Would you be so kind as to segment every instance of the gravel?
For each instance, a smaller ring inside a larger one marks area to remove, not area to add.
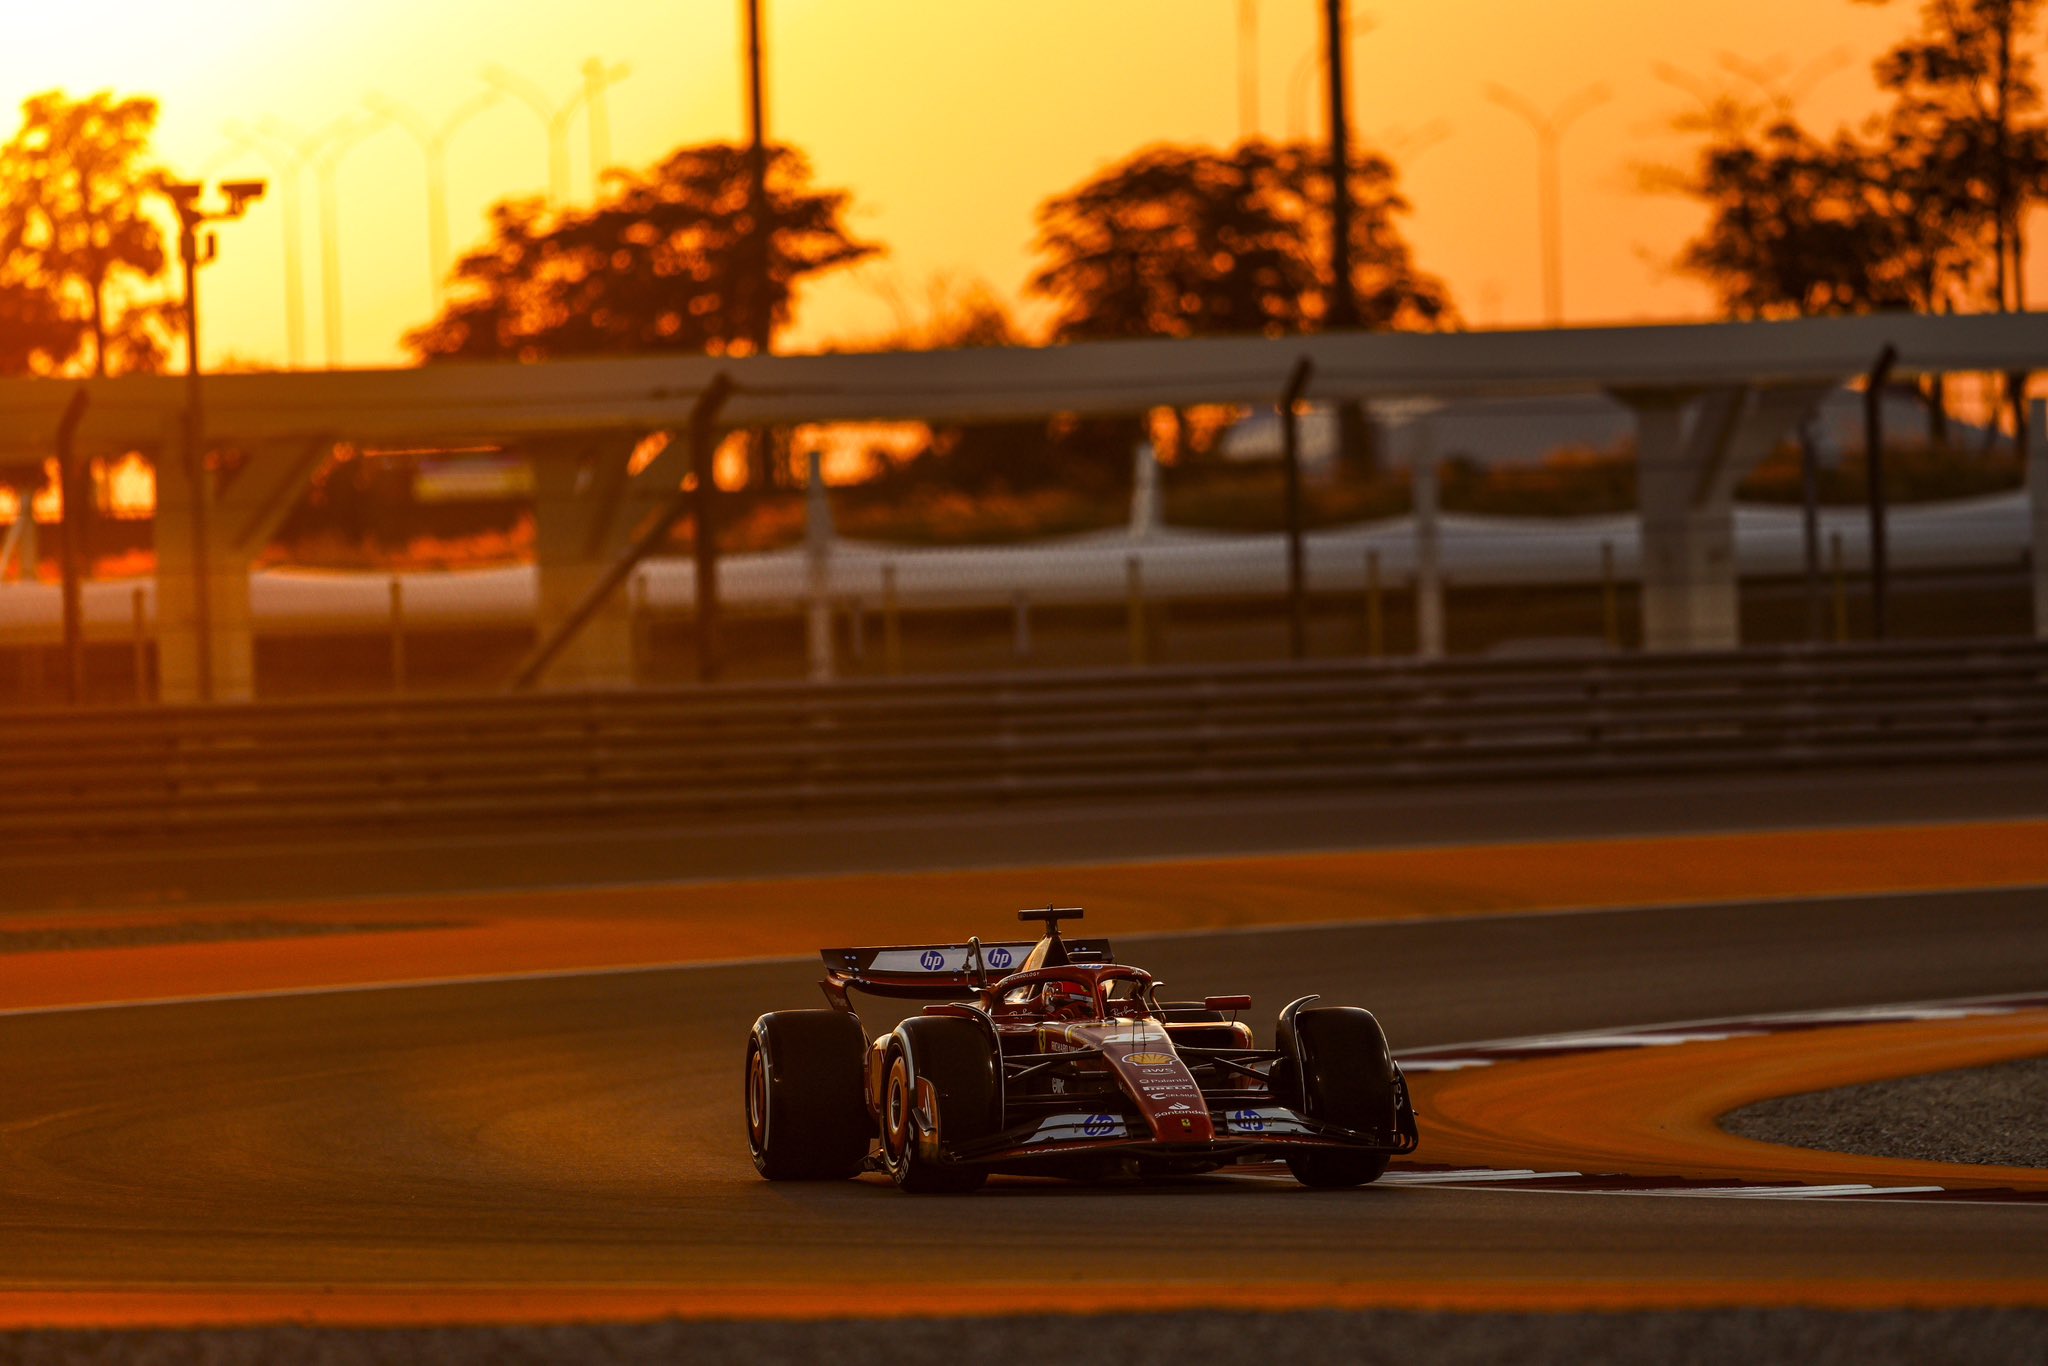
[[[1850,1311],[1777,1309],[1596,1314],[1462,1314],[1388,1311],[1285,1314],[1197,1313],[1145,1316],[787,1322],[708,1322],[503,1328],[354,1330],[293,1327],[185,1332],[0,1333],[0,1361],[28,1366],[95,1366],[103,1362],[145,1366],[353,1366],[390,1362],[521,1366],[562,1363],[688,1363],[692,1366],[780,1362],[866,1366],[991,1360],[1017,1354],[1073,1366],[1180,1366],[1189,1360],[1373,1363],[1451,1366],[1642,1361],[1664,1363],[1782,1362],[1824,1366],[1834,1363],[2040,1363],[2048,1334],[2048,1310]]]
[[[1939,1073],[1780,1098],[1745,1107],[1722,1117],[1721,1128],[1736,1136],[1779,1144],[1870,1156],[2048,1169],[2048,1057],[1979,1068]]]

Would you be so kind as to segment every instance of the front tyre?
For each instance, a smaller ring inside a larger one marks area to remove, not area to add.
[[[991,1040],[973,1021],[925,1016],[903,1022],[888,1050],[878,1117],[884,1164],[899,1188],[913,1194],[967,1193],[986,1183],[987,1171],[981,1167],[957,1165],[944,1158],[943,1148],[993,1134],[1000,1125],[1000,1063]]]
[[[778,1011],[760,1017],[750,1035],[746,1051],[745,1112],[750,1153],[761,1176],[773,1181],[846,1179],[859,1173],[870,1148],[870,1129],[862,1088],[865,1041],[857,1020],[836,1010]]]
[[[1282,1042],[1283,1056],[1275,1077],[1294,1094],[1289,1097],[1306,1115],[1356,1132],[1384,1136],[1396,1133],[1400,1088],[1384,1031],[1370,1012],[1359,1008],[1321,1008],[1298,1011],[1291,1034]],[[1390,1157],[1386,1151],[1317,1149],[1286,1158],[1291,1172],[1302,1185],[1322,1189],[1346,1189],[1372,1182],[1384,1173]]]

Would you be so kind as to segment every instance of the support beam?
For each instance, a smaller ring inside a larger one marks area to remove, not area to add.
[[[1731,385],[1709,390],[1622,391],[1612,395],[1633,409],[1637,419],[1639,513],[1641,520],[1641,617],[1643,648],[1651,652],[1728,649],[1740,644],[1740,619],[1732,494],[1742,478],[1811,412],[1833,385],[1803,384],[1760,390]]]
[[[156,476],[156,506],[153,528],[156,563],[159,700],[168,703],[248,701],[254,694],[253,628],[247,559],[224,546],[218,518],[206,518],[208,544],[202,545],[196,535],[193,505],[200,492],[194,480],[195,463],[184,458],[180,438],[173,437],[152,452]]]
[[[178,448],[173,440],[159,446],[156,467],[157,508],[154,526],[157,566],[160,699],[170,703],[208,700],[202,678],[200,638],[202,622],[211,639],[211,701],[245,701],[255,696],[253,617],[250,598],[250,569],[330,451],[332,442],[326,438],[268,442],[245,447],[235,473],[215,488],[210,516],[204,519],[209,546],[196,546],[191,504],[194,493],[191,462],[161,454]],[[207,594],[203,612],[197,595]]]
[[[517,691],[542,681],[563,688],[627,686],[635,681],[635,620],[632,600],[618,589],[642,561],[659,549],[678,520],[700,509],[700,493],[681,484],[682,455],[674,438],[636,475],[629,468],[643,436],[613,431],[569,439],[551,450],[535,450],[536,551],[539,591],[536,644],[515,672],[510,686]],[[698,398],[691,420],[692,433],[715,431],[716,417],[732,387],[721,373]]]
[[[549,686],[564,688],[625,686],[632,682],[632,624],[629,602],[621,595],[598,592],[631,527],[621,528],[616,488],[637,442],[628,435],[603,432],[530,445],[535,487],[536,649],[521,665],[514,687],[528,686],[544,675]]]

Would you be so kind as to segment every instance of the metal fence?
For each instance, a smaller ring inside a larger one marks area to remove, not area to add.
[[[725,549],[719,567],[724,676],[736,680],[855,679],[960,672],[1220,664],[1286,658],[1290,652],[1289,554],[1275,494],[1232,529],[1176,523],[1157,468],[1141,462],[1129,485],[1084,509],[1090,529],[1062,533],[888,540],[846,531],[848,489],[785,496],[780,534]],[[1311,659],[1356,659],[1625,651],[1635,645],[1640,539],[1634,513],[1510,517],[1451,512],[1419,517],[1402,484],[1398,508],[1347,521],[1324,517],[1302,538],[1304,644]],[[480,568],[326,569],[286,562],[260,566],[251,578],[258,697],[478,693],[502,688],[535,643],[539,577],[530,549],[512,548],[509,562]],[[1892,510],[1893,634],[1909,637],[2025,635],[2032,627],[2028,577],[2029,509],[2024,490]],[[1738,507],[1734,526],[1746,642],[1847,641],[1863,637],[1868,522],[1856,508],[1824,508],[1819,521],[1820,575],[1810,580],[1804,531],[1796,508]],[[631,619],[632,660],[621,682],[675,685],[699,676],[700,623],[688,550],[677,546],[640,564],[621,588]],[[92,701],[152,699],[157,605],[151,580],[106,578],[84,586],[88,697]],[[56,583],[0,582],[0,705],[31,706],[63,696],[61,607]]]
[[[1046,672],[864,683],[724,686],[576,694],[197,707],[53,709],[0,716],[0,742],[20,779],[0,789],[0,862],[64,849],[143,848],[164,840],[294,842],[383,831],[411,835],[644,823],[745,814],[1064,800],[1924,761],[1986,761],[2048,758],[2048,644],[1994,641],[1838,649],[1762,649],[1667,659],[1646,656],[1389,664],[1336,660],[1305,665]]]

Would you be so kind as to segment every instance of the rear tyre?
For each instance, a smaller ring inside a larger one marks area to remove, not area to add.
[[[758,1171],[769,1180],[837,1180],[858,1175],[869,1151],[871,1134],[862,1088],[865,1041],[857,1020],[836,1010],[770,1012],[757,1020],[746,1047],[745,1108],[750,1152]]]
[[[1000,1125],[999,1061],[992,1042],[974,1021],[939,1017],[923,1017],[905,1021],[888,1051],[878,1120],[884,1164],[899,1187],[912,1194],[965,1193],[982,1187],[988,1176],[986,1168],[952,1164],[941,1156],[942,1148],[993,1134]]]
[[[1313,1118],[1368,1134],[1391,1135],[1396,1131],[1398,1100],[1397,1074],[1384,1033],[1370,1011],[1354,1008],[1305,1009],[1296,1014],[1293,1035],[1281,1041],[1284,1055],[1274,1070],[1275,1092]],[[1286,1159],[1291,1172],[1302,1185],[1324,1189],[1350,1188],[1372,1182],[1385,1172],[1390,1156],[1386,1152],[1328,1149],[1304,1152]]]

